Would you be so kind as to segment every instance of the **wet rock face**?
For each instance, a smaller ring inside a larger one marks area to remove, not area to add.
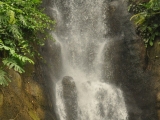
[[[110,31],[109,36],[111,36],[112,40],[109,50],[106,50],[106,59],[110,58],[112,60],[111,63],[112,69],[109,70],[112,71],[111,76],[110,82],[112,82],[121,88],[124,92],[125,100],[127,105],[129,117],[129,120],[157,120],[155,108],[155,100],[152,81],[153,82],[150,71],[146,70],[146,66],[143,64],[147,61],[145,61],[145,50],[143,42],[137,37],[135,33],[135,29],[130,21],[129,22],[130,16],[126,11],[127,6],[124,2],[116,0],[110,1],[110,5],[109,14],[110,17],[108,22],[110,27]],[[107,77],[106,80],[108,80]],[[120,4],[115,4],[118,3]]]
[[[154,43],[154,46],[148,48],[148,52],[149,60],[147,70],[148,68],[151,72],[152,70],[152,83],[154,86],[154,91],[156,94],[156,100],[157,104],[156,107],[158,112],[158,116],[159,120],[160,120],[160,78],[159,80],[160,76],[160,63],[159,65],[160,61],[160,45],[159,47],[160,38],[157,38]]]
[[[14,120],[12,119],[21,120],[54,120],[57,118],[52,114],[54,113],[50,110],[50,106],[48,100],[46,96],[48,93],[48,92],[44,90],[44,84],[40,84],[33,79],[33,74],[32,76],[31,72],[24,73],[23,76],[21,76],[16,72],[13,70],[9,70],[9,72],[8,72],[12,82],[8,85],[10,86],[4,87],[0,86],[0,120]],[[40,81],[40,79],[38,80],[37,78],[37,81]],[[41,80],[43,80],[42,77]]]
[[[65,106],[67,115],[67,119],[65,120],[77,120],[78,116],[78,110],[77,112],[78,108],[77,95],[77,91],[75,83],[73,80],[73,78],[68,76],[65,76],[62,81],[63,91],[63,97],[65,102]]]

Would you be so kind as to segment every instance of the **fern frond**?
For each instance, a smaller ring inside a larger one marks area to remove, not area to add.
[[[10,9],[7,13],[9,17],[9,24],[14,24],[16,22],[15,17],[15,12],[11,10]]]
[[[8,86],[8,83],[12,81],[7,77],[7,73],[1,69],[0,70],[0,85],[7,86]]]
[[[134,20],[134,21],[136,25],[140,25],[143,24],[147,15],[147,13],[146,12],[143,12],[136,14],[131,17],[130,20]]]
[[[19,21],[23,24],[21,25],[27,26],[27,24],[25,18],[21,15],[19,15]]]
[[[24,63],[28,62],[32,64],[34,64],[34,62],[30,59],[28,57],[17,54],[16,54],[13,56],[17,58]]]
[[[17,25],[14,24],[10,26],[9,31],[10,32],[11,32],[14,37],[15,38],[19,40],[20,39],[22,39],[22,34],[21,34]]]
[[[0,49],[2,49],[10,51],[11,52],[9,52],[11,56],[16,58],[23,62],[24,63],[28,62],[32,64],[34,64],[34,62],[30,59],[28,57],[24,56],[21,55],[16,53],[14,49],[4,45],[2,40],[0,40]]]
[[[7,22],[7,17],[3,15],[0,15],[0,24],[8,23]]]
[[[4,58],[2,62],[4,62],[2,63],[10,68],[8,69],[12,69],[12,68],[16,71],[20,73],[24,73],[25,72],[23,68],[20,67],[14,59],[10,58]]]

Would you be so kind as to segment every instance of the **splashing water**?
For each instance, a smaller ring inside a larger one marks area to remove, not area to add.
[[[109,38],[105,37],[107,33],[107,15],[106,11],[107,7],[107,2],[104,0],[62,0],[55,0],[52,8],[55,14],[55,18],[58,20],[57,27],[57,32],[53,33],[54,37],[60,43],[62,51],[63,69],[62,75],[63,80],[59,80],[56,85],[56,105],[60,120],[127,120],[127,111],[124,100],[122,91],[114,86],[109,84],[105,83],[103,79],[103,67],[104,59],[106,56],[104,51],[109,47]],[[104,61],[109,64],[110,61]]]

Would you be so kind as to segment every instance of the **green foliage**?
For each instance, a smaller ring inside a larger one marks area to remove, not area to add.
[[[5,66],[8,66],[9,69],[13,68],[14,70],[20,73],[21,73],[25,72],[23,68],[21,67],[19,66],[21,65],[18,65],[17,61],[12,58],[4,58],[6,59],[2,59],[4,60],[2,61]]]
[[[11,81],[8,77],[6,72],[4,70],[0,69],[0,85],[6,86],[6,84],[7,86],[10,81],[11,83]]]
[[[35,56],[35,55],[39,55],[38,51],[38,47],[44,45],[44,42],[47,37],[48,39],[48,30],[53,30],[53,27],[55,23],[55,21],[51,20],[48,16],[44,14],[41,5],[42,0],[26,0],[28,1],[22,0],[0,0],[0,58],[3,58],[2,62],[3,64],[2,69],[0,69],[0,85],[6,85],[8,84],[8,80],[6,76],[6,72],[2,71],[7,68],[12,69],[13,69],[18,72],[21,73],[25,72],[24,68],[23,68],[26,63],[29,63],[34,64],[33,60]]]
[[[149,46],[153,46],[155,38],[160,36],[160,0],[150,0],[146,2],[142,2],[136,3],[132,0],[130,5],[129,7],[129,11],[135,14],[131,17],[131,20],[133,20],[137,28],[137,33],[141,36],[145,43],[146,47]]]

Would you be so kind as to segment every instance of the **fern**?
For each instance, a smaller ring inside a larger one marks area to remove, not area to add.
[[[7,77],[7,76],[6,72],[1,69],[0,70],[0,85],[7,86],[8,86],[8,83],[12,81]]]
[[[19,15],[19,21],[23,24],[21,25],[27,26],[27,24],[25,18],[24,19],[23,15]]]
[[[17,54],[12,55],[17,58],[24,63],[28,62],[32,64],[34,64],[34,62],[30,59],[28,57]]]
[[[14,24],[16,22],[15,17],[15,12],[11,10],[9,10],[7,14],[8,14],[9,18],[9,24]]]
[[[0,56],[4,65],[3,67],[5,68],[7,67],[16,71],[20,73],[23,73],[24,71],[22,67],[24,64],[29,63],[34,64],[33,60],[29,59],[31,58],[34,59],[34,57],[38,57],[39,53],[37,52],[39,47],[44,44],[44,40],[48,39],[47,34],[48,36],[48,32],[46,33],[44,32],[49,30],[53,30],[55,22],[55,21],[51,20],[48,16],[44,14],[44,10],[41,6],[42,0],[27,0],[27,3],[23,0],[0,0]],[[1,71],[0,72],[0,85],[7,84],[5,77],[5,72]],[[39,34],[42,34],[42,37],[39,37]]]
[[[4,65],[9,67],[9,69],[13,69],[12,68],[16,71],[20,73],[24,73],[25,72],[23,68],[20,67],[14,59],[10,58],[4,58],[2,62],[3,62]]]
[[[131,17],[130,20],[134,20],[135,23],[138,27],[138,25],[142,25],[144,23],[147,16],[147,13],[146,12],[142,12],[137,14],[136,14]]]
[[[9,32],[11,32],[15,39],[22,39],[22,34],[21,34],[17,25],[13,24],[14,25],[10,25],[9,30]]]
[[[3,49],[9,51],[9,52],[11,56],[16,58],[23,62],[24,63],[28,62],[32,64],[34,64],[34,62],[30,59],[28,57],[24,56],[21,55],[16,53],[14,49],[4,45],[1,39],[0,41],[0,49]]]
[[[6,23],[7,21],[7,17],[6,17],[2,15],[0,15],[0,24]]]

